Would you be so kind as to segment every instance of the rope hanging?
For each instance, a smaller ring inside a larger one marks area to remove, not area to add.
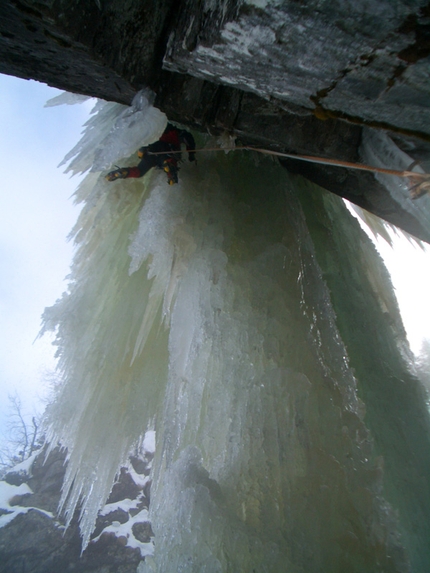
[[[268,155],[294,159],[318,164],[322,164],[342,167],[376,173],[381,173],[400,177],[407,178],[411,198],[415,199],[430,191],[430,174],[424,173],[419,173],[408,170],[403,171],[378,167],[346,161],[315,156],[299,155],[280,152],[265,149],[246,146],[239,146],[232,148],[206,148],[187,150],[187,152],[193,153],[209,151],[253,151]],[[166,154],[166,152],[147,152],[151,155],[157,155]],[[167,152],[171,154],[183,153],[181,150],[174,150]],[[416,163],[414,162],[411,167]]]

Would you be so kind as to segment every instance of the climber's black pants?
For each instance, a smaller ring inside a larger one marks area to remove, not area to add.
[[[150,155],[149,153],[145,153],[145,154],[137,166],[142,176],[146,174],[152,167],[157,167],[162,168],[165,160],[172,157],[176,159],[175,155],[171,155],[167,153],[158,155]],[[167,152],[172,150],[172,146],[168,143],[160,141],[157,141],[147,147],[148,151],[153,152],[160,152],[167,151]]]

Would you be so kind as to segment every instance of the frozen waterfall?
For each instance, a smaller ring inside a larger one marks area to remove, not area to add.
[[[118,467],[148,428],[157,430],[150,512],[155,536],[155,553],[139,568],[143,572],[292,572],[423,572],[430,568],[430,427],[424,392],[413,374],[406,339],[389,278],[377,252],[338,198],[289,173],[271,160],[245,153],[201,153],[197,165],[183,163],[179,186],[169,187],[162,172],[152,172],[142,179],[107,183],[100,172],[114,163],[133,165],[136,148],[159,137],[167,119],[151,106],[145,94],[140,94],[132,109],[104,102],[90,121],[82,142],[69,156],[71,171],[91,170],[75,195],[85,205],[73,233],[77,246],[67,294],[44,313],[44,330],[56,330],[61,381],[55,401],[49,406],[49,441],[65,445],[70,455],[61,505],[70,519],[82,499],[81,524],[84,546],[88,543],[97,513],[107,498]],[[214,143],[199,137],[199,147]]]

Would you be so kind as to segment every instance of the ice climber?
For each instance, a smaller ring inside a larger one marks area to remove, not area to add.
[[[133,178],[138,178],[143,176],[153,167],[157,167],[164,170],[167,175],[169,186],[178,183],[178,162],[181,157],[181,153],[170,153],[173,151],[181,151],[181,144],[185,144],[189,157],[190,162],[195,160],[195,153],[190,150],[195,150],[195,142],[193,136],[188,131],[179,129],[172,124],[168,123],[166,128],[159,140],[138,150],[138,155],[141,159],[138,165],[133,167],[121,167],[108,173],[105,178],[109,181],[114,181],[118,179]]]

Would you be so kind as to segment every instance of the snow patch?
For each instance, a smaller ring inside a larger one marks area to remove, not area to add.
[[[130,463],[130,467],[127,470],[136,485],[143,488],[150,480],[151,479],[147,476],[143,475],[136,472],[131,464]]]
[[[146,557],[148,555],[153,555],[154,551],[154,545],[152,535],[150,541],[146,543],[138,540],[133,532],[133,525],[141,523],[149,523],[149,517],[148,510],[145,508],[134,516],[129,516],[129,519],[123,524],[115,520],[111,525],[107,526],[97,537],[92,540],[93,543],[97,542],[103,534],[113,534],[118,538],[122,538],[126,539],[126,546],[139,549],[142,557]],[[128,500],[124,500],[116,504],[108,504],[102,511],[100,515],[107,515],[105,511],[107,507],[116,506],[115,509],[122,509],[127,512],[139,503],[139,499],[138,497],[135,501]],[[115,510],[112,508],[108,513]]]
[[[155,453],[156,436],[156,432],[154,430],[150,430],[145,433],[145,436],[143,442],[143,448],[146,452],[151,453]]]
[[[127,498],[116,502],[107,504],[99,511],[99,516],[105,516],[118,510],[122,510],[129,514],[129,510],[136,509],[140,502],[139,498],[132,500]]]
[[[29,475],[30,477],[31,473],[31,468],[34,461],[39,454],[41,452],[37,451],[36,451],[24,461],[17,464],[7,472],[20,473],[24,473]]]
[[[14,519],[17,515],[26,513],[31,510],[35,510],[51,518],[54,517],[52,513],[33,507],[22,507],[18,505],[10,505],[10,502],[24,495],[32,494],[33,492],[29,486],[25,483],[18,486],[11,485],[4,481],[0,481],[0,510],[8,512],[0,516],[0,528],[4,527]]]

